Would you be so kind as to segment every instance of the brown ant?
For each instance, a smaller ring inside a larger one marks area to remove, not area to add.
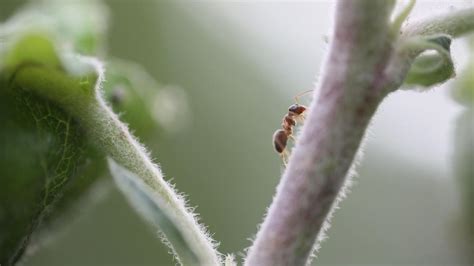
[[[287,144],[289,137],[294,141],[293,133],[293,129],[297,122],[303,122],[305,113],[307,109],[307,107],[298,103],[298,98],[307,93],[308,93],[314,90],[310,90],[303,92],[294,97],[295,101],[295,104],[292,104],[288,109],[288,113],[283,117],[281,126],[282,128],[275,131],[273,135],[273,142],[276,152],[280,154],[285,165],[286,165],[287,161],[288,153],[286,149]]]

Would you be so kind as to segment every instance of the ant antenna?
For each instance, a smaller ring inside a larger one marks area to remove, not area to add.
[[[295,102],[298,104],[299,104],[298,102],[298,98],[299,98],[304,95],[310,92],[314,91],[314,89],[310,89],[310,90],[305,91],[298,94],[294,97]]]

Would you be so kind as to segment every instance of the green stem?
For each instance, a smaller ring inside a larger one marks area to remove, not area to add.
[[[26,65],[18,68],[14,76],[14,80],[19,86],[33,91],[43,97],[56,103],[66,111],[73,115],[78,121],[90,139],[103,151],[115,161],[140,177],[158,197],[168,204],[168,211],[172,212],[178,221],[180,229],[195,249],[202,265],[221,265],[220,259],[210,239],[195,219],[194,215],[187,210],[183,200],[163,178],[161,170],[153,163],[145,149],[130,133],[128,129],[118,118],[104,102],[95,84],[101,84],[101,78],[94,74],[88,78],[76,79],[67,76],[59,70],[48,68],[38,65]]]
[[[474,7],[450,12],[446,14],[418,21],[411,23],[402,29],[402,38],[410,36],[423,35],[427,36],[428,35],[445,34],[449,35],[454,38],[465,34],[471,32],[474,28]]]
[[[414,45],[413,40],[421,39],[425,36],[448,35],[453,38],[462,36],[474,31],[474,8],[453,11],[446,14],[418,21],[414,21],[402,28],[402,32],[395,46],[395,50],[390,61],[385,71],[385,91],[390,92],[397,90],[403,83],[413,63],[419,54],[428,49],[434,49],[423,45]]]

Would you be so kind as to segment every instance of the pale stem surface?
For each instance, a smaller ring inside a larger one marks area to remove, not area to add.
[[[270,208],[267,216],[247,257],[246,265],[304,265],[307,261],[318,234],[340,191],[371,117],[384,95],[380,87],[379,77],[390,54],[389,29],[389,18],[393,5],[393,1],[353,0],[355,1],[339,1],[336,8],[336,16],[334,38],[319,88],[320,94],[315,96],[318,100],[309,107],[309,115],[277,190],[276,196]]]
[[[450,12],[449,14],[409,24],[399,36],[398,31],[404,17],[408,15],[410,7],[399,16],[400,20],[391,25],[389,19],[395,1],[354,0],[350,1],[339,0],[336,7],[335,29],[329,55],[323,69],[322,81],[316,89],[315,98],[309,109],[309,116],[291,156],[288,166],[283,175],[267,215],[246,258],[246,265],[305,265],[317,238],[321,237],[331,213],[341,196],[348,173],[372,116],[385,96],[400,87],[414,60],[426,48],[420,47],[402,48],[406,39],[423,35],[445,34],[455,37],[474,31],[474,8]]]

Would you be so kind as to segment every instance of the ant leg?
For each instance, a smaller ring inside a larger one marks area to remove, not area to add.
[[[304,123],[306,119],[306,112],[300,115],[300,123],[303,124],[304,124]]]
[[[280,155],[282,159],[283,163],[286,169],[288,163],[288,159],[289,155],[287,150],[284,150]]]
[[[296,142],[296,138],[292,135],[287,136],[294,142]]]
[[[287,164],[286,157],[285,159],[285,154],[282,152],[280,155],[281,158],[285,168],[286,168]]]

